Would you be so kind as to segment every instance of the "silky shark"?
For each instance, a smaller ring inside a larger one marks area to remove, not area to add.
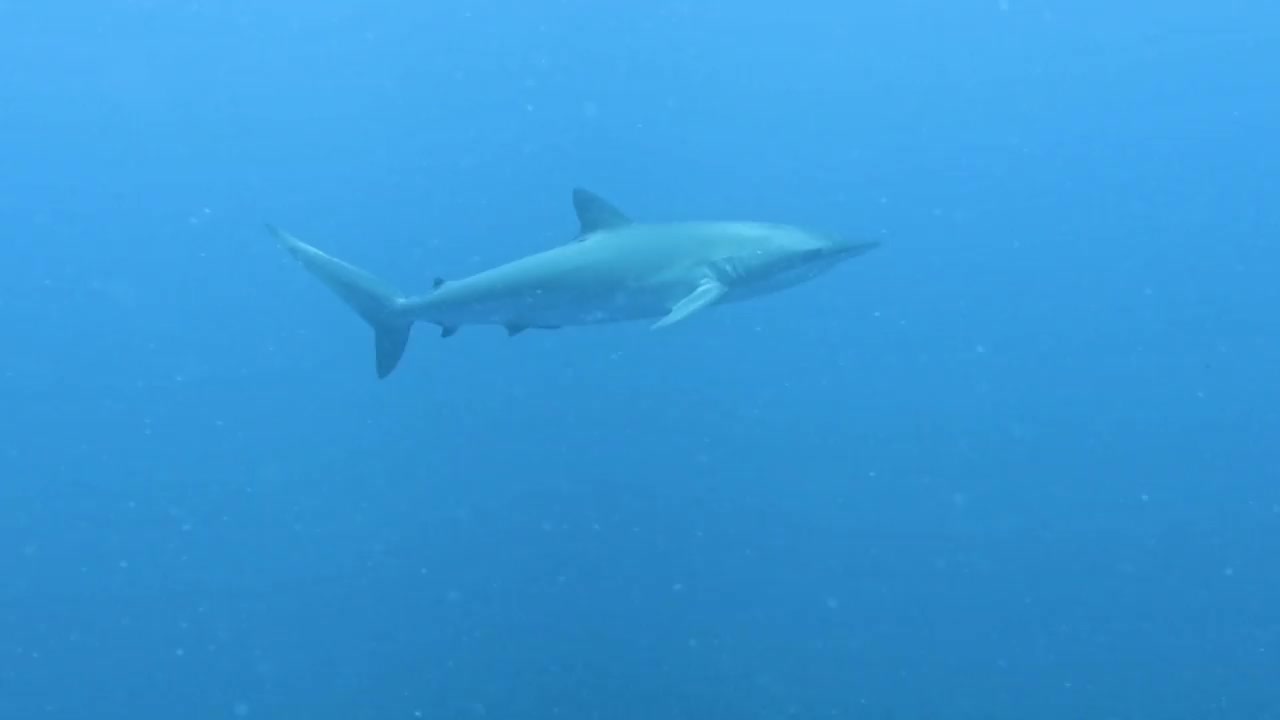
[[[574,241],[456,280],[435,279],[433,290],[419,296],[407,296],[371,274],[323,252],[272,225],[266,226],[286,250],[367,322],[374,330],[376,370],[379,379],[391,375],[404,353],[412,325],[417,321],[438,325],[444,338],[452,336],[462,325],[500,325],[512,336],[530,328],[543,329],[657,318],[652,328],[666,327],[712,305],[743,300],[789,288],[813,278],[841,262],[879,247],[879,243],[846,241],[787,225],[753,222],[634,222],[609,202],[588,191],[575,188],[572,198],[581,229]]]

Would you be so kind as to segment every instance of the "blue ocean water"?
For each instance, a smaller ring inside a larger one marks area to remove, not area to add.
[[[0,720],[213,718],[936,719],[1280,719],[1280,201],[1280,10],[1262,1],[927,0],[869,3],[526,0],[0,1],[0,529]],[[569,200],[573,186],[592,188],[638,219],[752,219],[789,222],[883,242],[882,248],[786,294],[712,310],[656,334],[642,323],[519,335],[468,327],[447,342],[420,328],[394,377],[375,379],[369,331],[270,241],[268,220],[413,292],[568,240],[577,230]]]

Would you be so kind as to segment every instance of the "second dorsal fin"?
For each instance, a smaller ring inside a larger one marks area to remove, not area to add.
[[[573,201],[576,214],[580,224],[580,235],[584,236],[597,231],[620,227],[631,224],[632,220],[609,202],[592,192],[581,188],[574,188],[573,193]]]

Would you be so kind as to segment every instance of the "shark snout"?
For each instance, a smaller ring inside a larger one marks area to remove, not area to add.
[[[846,259],[856,257],[862,255],[880,247],[881,243],[877,241],[862,241],[858,242],[845,242],[834,245],[829,249],[828,254],[841,259]]]

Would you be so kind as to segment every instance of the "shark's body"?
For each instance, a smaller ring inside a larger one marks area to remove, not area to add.
[[[464,325],[490,324],[503,326],[513,335],[529,328],[552,328],[657,318],[654,328],[668,325],[710,305],[750,298],[784,289],[813,278],[841,261],[876,248],[876,242],[847,243],[787,225],[741,222],[634,223],[606,201],[584,190],[574,190],[574,202],[582,229],[577,240],[455,281],[437,280],[433,292],[408,298],[366,272],[330,256],[272,226],[274,235],[305,267],[358,312],[374,328],[378,377],[387,377],[402,357],[413,322],[438,324],[447,338]]]

